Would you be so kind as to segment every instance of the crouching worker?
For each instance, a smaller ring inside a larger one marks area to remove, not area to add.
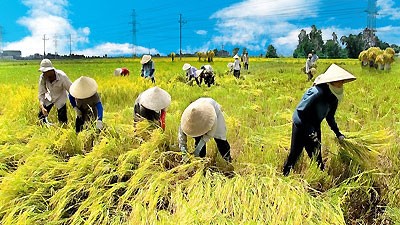
[[[152,59],[151,55],[143,55],[141,60],[140,63],[142,64],[141,75],[143,77],[147,79],[147,78],[151,79],[152,83],[155,83],[155,64]]]
[[[43,73],[39,76],[38,96],[40,109],[38,115],[39,121],[45,124],[51,125],[47,118],[50,111],[55,104],[56,108],[57,108],[58,120],[60,123],[67,124],[68,121],[67,116],[67,112],[66,101],[68,97],[72,107],[75,107],[75,101],[71,94],[67,95],[71,86],[71,82],[67,75],[63,71],[55,69],[49,59],[43,59],[40,64],[39,71]]]
[[[181,118],[181,123],[179,129],[178,138],[179,146],[184,158],[187,158],[187,134],[195,139],[195,145],[194,156],[206,157],[206,143],[213,137],[215,141],[218,149],[223,158],[228,162],[232,161],[230,150],[230,146],[227,140],[226,135],[227,131],[224,117],[221,110],[221,106],[212,98],[199,98],[199,99],[190,104],[184,111]]]
[[[213,68],[212,69],[211,65],[203,65],[199,71],[200,71],[199,75],[200,77],[200,84],[204,78],[204,83],[209,87],[213,84],[215,84],[215,78]]]
[[[127,68],[123,67],[124,68],[116,68],[114,72],[114,75],[117,76],[129,76],[130,72]]]
[[[316,78],[314,87],[309,88],[303,96],[302,99],[296,108],[293,115],[292,131],[290,151],[283,168],[283,175],[287,176],[295,164],[304,147],[310,158],[316,157],[317,162],[320,169],[324,171],[324,166],[321,153],[321,123],[324,118],[339,140],[342,140],[346,137],[340,132],[335,119],[335,115],[338,104],[343,99],[343,84],[349,82],[353,81],[357,78],[340,67],[334,64],[332,64],[325,73]]]
[[[199,77],[199,72],[197,72],[197,68],[192,66],[188,63],[185,63],[182,68],[182,70],[186,71],[186,76],[188,81],[191,81],[189,80],[194,79],[199,87],[201,86],[201,83]]]
[[[159,126],[165,131],[165,124],[166,110],[169,105],[171,101],[171,97],[168,92],[156,86],[148,89],[140,94],[137,98],[134,104],[134,122],[138,122],[144,119],[155,122]]]
[[[98,85],[94,79],[82,76],[73,82],[70,88],[71,95],[75,98],[76,102],[76,107],[74,107],[77,116],[76,119],[75,129],[77,133],[83,130],[83,126],[86,122],[90,122],[96,119],[96,127],[99,131],[103,129],[103,125],[102,121],[103,117],[103,107],[99,96],[97,92]]]

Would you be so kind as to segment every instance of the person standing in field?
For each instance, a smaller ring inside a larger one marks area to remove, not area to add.
[[[241,64],[239,59],[240,57],[236,54],[233,58],[235,59],[233,67],[233,75],[237,78],[241,77],[240,76]]]
[[[67,75],[61,70],[58,70],[53,67],[52,62],[48,59],[43,59],[40,64],[39,72],[43,72],[42,73],[39,78],[38,96],[40,109],[38,115],[39,121],[40,121],[46,124],[51,124],[47,118],[53,106],[55,105],[57,109],[58,121],[64,124],[68,123],[66,101],[68,97],[73,108],[77,108],[76,107],[75,101],[72,96],[67,94],[71,85],[71,82]]]
[[[335,115],[338,104],[343,98],[343,84],[349,82],[356,80],[355,76],[333,63],[326,71],[325,73],[317,77],[313,86],[306,91],[293,114],[292,132],[290,152],[283,167],[283,175],[286,176],[290,173],[290,171],[294,166],[304,148],[310,158],[316,157],[317,162],[320,169],[324,171],[324,164],[322,160],[321,149],[321,123],[324,118],[339,140],[342,140],[346,137],[340,132],[335,119]]]
[[[134,121],[137,122],[141,121],[144,119],[154,122],[158,125],[165,131],[165,127],[166,109],[170,105],[171,99],[170,94],[166,91],[156,86],[146,90],[140,94],[135,101],[134,106]]]
[[[141,75],[142,77],[151,79],[152,83],[155,83],[155,65],[151,57],[151,55],[143,55],[141,61],[142,67],[141,71]]]
[[[187,158],[187,134],[195,139],[195,145],[194,156],[206,157],[206,143],[213,137],[220,153],[227,162],[231,162],[232,160],[230,152],[230,146],[226,137],[227,131],[224,117],[220,106],[213,98],[199,98],[188,106],[184,111],[181,118],[181,123],[179,128],[178,137],[179,146],[184,158]]]
[[[192,66],[188,63],[185,63],[182,68],[182,70],[186,71],[186,76],[188,81],[191,81],[189,80],[194,79],[199,87],[201,86],[200,77],[199,78],[199,73],[195,73],[197,72],[197,68]]]
[[[101,102],[100,97],[97,91],[98,86],[95,80],[89,77],[83,76],[74,81],[70,87],[70,91],[71,95],[75,98],[76,103],[76,107],[75,109],[76,113],[76,117],[75,130],[78,134],[81,130],[82,132],[83,127],[86,122],[90,122],[96,119],[96,129],[100,131],[103,129],[103,107]]]
[[[242,57],[244,69],[247,70],[248,70],[249,63],[249,59],[248,52],[245,52]]]
[[[312,66],[315,67],[316,67],[317,60],[319,59],[319,58],[315,51],[313,50],[312,49],[311,56],[312,54],[311,60]]]
[[[313,71],[314,71],[316,70],[312,70],[312,55],[311,53],[309,54],[308,55],[305,65],[305,73],[307,74],[308,78],[307,82],[308,81],[310,81],[313,77]]]

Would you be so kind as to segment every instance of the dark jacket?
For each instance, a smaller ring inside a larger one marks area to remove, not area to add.
[[[336,135],[336,136],[340,136],[341,134],[338,127],[334,117],[338,104],[338,100],[334,94],[330,90],[327,84],[321,84],[309,88],[303,96],[302,99],[296,108],[293,115],[293,122],[296,126],[304,128],[309,134],[315,131],[320,131],[320,125],[323,119],[325,119],[332,130]]]

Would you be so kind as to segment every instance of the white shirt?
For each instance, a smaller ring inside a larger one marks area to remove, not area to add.
[[[235,59],[234,64],[234,65],[233,69],[236,70],[240,70],[241,68],[239,59]]]
[[[40,104],[47,106],[53,103],[59,110],[65,104],[68,97],[67,93],[72,83],[68,77],[63,71],[59,70],[55,70],[56,78],[53,82],[51,82],[44,78],[44,74],[41,74],[39,80],[38,97]]]

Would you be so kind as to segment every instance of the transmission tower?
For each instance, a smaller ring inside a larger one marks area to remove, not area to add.
[[[368,15],[367,18],[367,27],[364,29],[363,34],[364,39],[366,44],[365,48],[367,48],[375,46],[376,42],[375,38],[376,26],[376,16],[378,15],[377,10],[376,4],[377,0],[368,0],[368,8],[366,11]]]
[[[133,46],[133,57],[136,57],[136,31],[137,33],[136,24],[136,13],[134,9],[132,11],[132,30],[133,38],[132,42]]]
[[[182,58],[182,25],[186,23],[186,21],[183,21],[182,18],[182,14],[179,14],[180,18],[179,16],[179,21],[178,21],[180,25],[180,61]]]
[[[53,39],[54,37],[54,42],[55,54],[55,58],[56,58],[58,53],[57,52],[57,43],[58,45],[57,41],[58,43],[57,36],[58,35],[54,35]]]
[[[46,39],[46,35],[45,33],[42,40],[44,41],[44,51],[43,60],[45,58],[46,54],[45,50],[46,44],[46,40],[49,40],[48,38]]]

